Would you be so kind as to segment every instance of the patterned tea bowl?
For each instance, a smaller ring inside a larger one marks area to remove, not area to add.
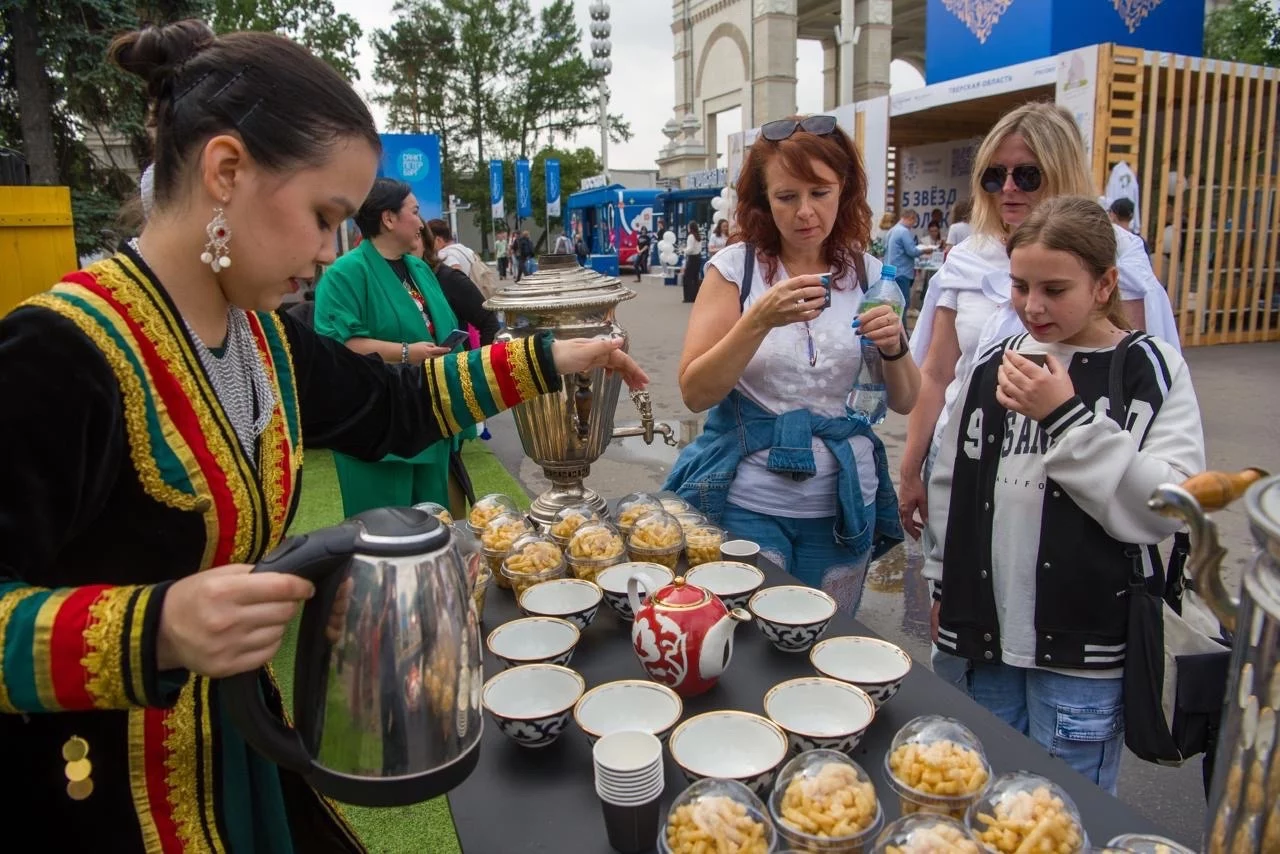
[[[522,747],[541,748],[553,743],[567,726],[571,711],[585,691],[585,680],[577,672],[560,665],[541,663],[518,666],[507,669],[489,679],[483,686],[482,702],[503,733]]]
[[[709,777],[735,780],[745,785],[759,796],[767,795],[777,772],[789,752],[788,738],[775,723],[761,716],[736,710],[706,712],[684,720],[671,734],[668,745],[672,757],[690,783]]]
[[[792,749],[798,753],[816,749],[832,749],[851,755],[875,717],[876,705],[866,693],[854,685],[822,677],[802,677],[778,683],[765,694],[764,703],[766,715],[786,732]]]
[[[569,621],[553,617],[536,616],[513,620],[494,629],[487,637],[486,644],[491,653],[509,667],[535,663],[549,663],[568,666],[580,637],[580,629]]]
[[[895,645],[877,638],[854,636],[841,636],[825,640],[815,646],[810,654],[810,661],[819,675],[856,685],[872,698],[878,708],[896,694],[912,665],[910,655]]]
[[[777,649],[787,652],[804,652],[809,650],[825,631],[836,610],[836,602],[831,596],[819,590],[805,586],[791,585],[763,589],[752,596],[748,606],[763,634]]]

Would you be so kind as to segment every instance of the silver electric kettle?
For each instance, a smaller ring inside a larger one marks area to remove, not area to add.
[[[294,726],[290,728],[267,709],[255,671],[221,679],[220,694],[231,718],[249,744],[278,765],[303,775],[319,792],[343,802],[367,806],[395,806],[423,801],[455,788],[469,775],[478,760],[482,727],[480,696],[483,681],[478,626],[463,564],[451,529],[426,512],[409,508],[380,508],[360,514],[336,526],[288,539],[259,562],[253,572],[288,572],[312,580],[317,592],[303,607],[295,661]]]

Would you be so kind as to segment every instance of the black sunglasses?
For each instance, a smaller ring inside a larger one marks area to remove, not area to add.
[[[1040,188],[1042,182],[1043,174],[1038,166],[1029,164],[1015,166],[1012,170],[1012,175],[1015,186],[1023,192],[1034,192]],[[981,175],[981,186],[984,191],[991,194],[999,193],[1003,188],[1010,171],[1005,165],[989,166]]]
[[[765,123],[761,126],[760,133],[764,139],[774,142],[779,142],[787,139],[800,129],[817,136],[829,135],[835,130],[837,123],[836,117],[828,115],[815,115],[800,120],[792,119],[781,119]]]

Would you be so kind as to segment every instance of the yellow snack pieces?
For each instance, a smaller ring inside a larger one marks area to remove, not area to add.
[[[889,768],[900,783],[923,794],[947,797],[963,796],[978,792],[986,785],[988,773],[980,755],[974,750],[949,740],[940,740],[929,744],[909,743],[900,745],[889,757]]]
[[[994,815],[979,813],[976,820],[986,828],[978,831],[979,840],[1001,854],[1029,854],[1034,851],[1049,854],[1073,854],[1083,847],[1083,834],[1078,824],[1062,800],[1045,787],[1041,786],[1031,791],[1016,791],[997,804],[993,810]]]
[[[874,787],[869,781],[860,780],[854,768],[842,763],[831,762],[820,766],[816,774],[800,774],[791,780],[783,795],[780,812],[782,822],[792,829],[813,836],[838,839],[856,835],[870,826],[879,812]]]
[[[667,843],[673,854],[767,854],[769,845],[764,824],[749,813],[745,805],[728,797],[708,795],[678,807],[671,813],[666,830]]]

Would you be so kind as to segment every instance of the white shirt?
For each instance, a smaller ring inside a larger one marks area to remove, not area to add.
[[[946,236],[945,245],[955,247],[972,235],[972,227],[966,222],[958,222],[953,224],[948,228]]]
[[[438,256],[441,262],[448,266],[457,268],[470,277],[472,262],[470,250],[461,244],[455,242],[447,245],[439,251]]]
[[[831,306],[809,325],[817,356],[817,364],[810,367],[805,324],[797,323],[769,331],[736,385],[736,389],[767,411],[778,415],[801,408],[825,417],[844,417],[846,401],[861,365],[860,343],[850,327],[864,296],[851,269],[842,280],[833,282]],[[742,461],[728,495],[729,502],[753,512],[791,518],[822,518],[836,515],[837,462],[820,438],[811,442],[817,474],[802,482],[766,469],[768,450],[752,454]],[[861,436],[850,439],[857,465],[864,504],[874,501],[878,484],[871,441]],[[710,262],[727,281],[740,286],[745,268],[745,243],[735,243],[718,252]],[[752,286],[744,311],[764,295],[768,287],[763,266],[756,260]],[[870,255],[864,255],[869,283],[879,278],[882,263]],[[791,277],[779,263],[775,282]]]
[[[1120,162],[1113,168],[1108,180],[1105,197],[1108,209],[1110,204],[1120,198],[1129,199],[1133,204],[1134,214],[1130,226],[1136,231],[1139,227],[1140,222],[1139,209],[1139,186],[1137,178],[1131,167],[1126,162]]]

